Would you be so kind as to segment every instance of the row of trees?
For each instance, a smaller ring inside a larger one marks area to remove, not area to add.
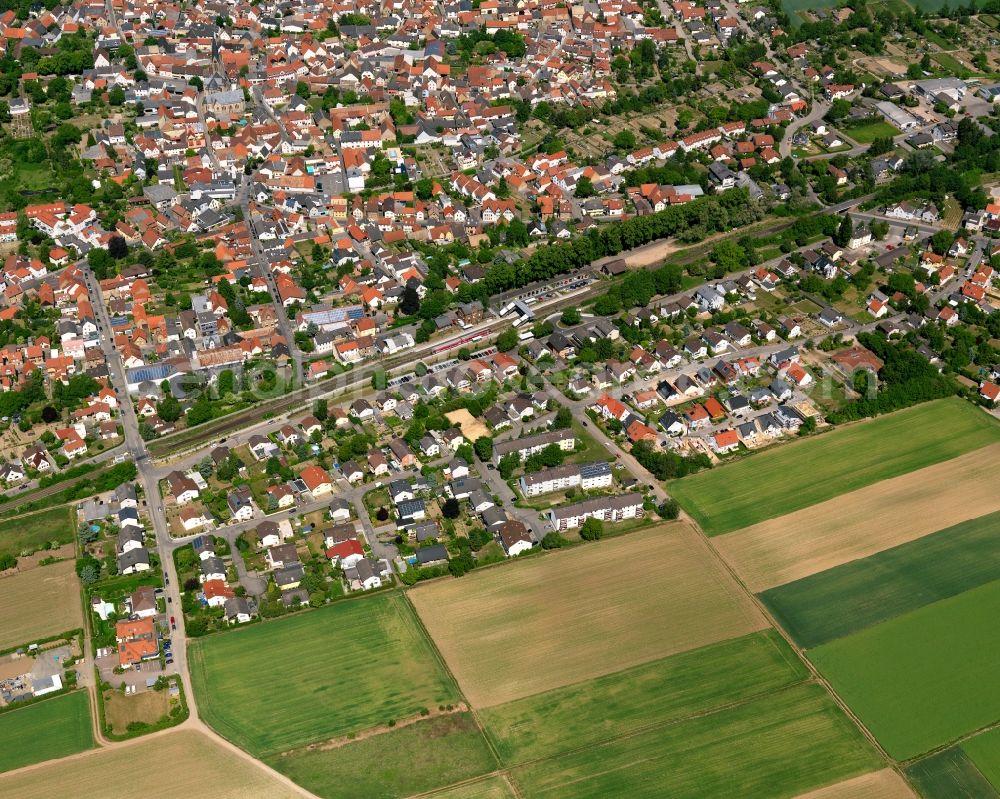
[[[496,264],[487,271],[483,283],[490,295],[522,287],[535,281],[544,280],[582,268],[601,258],[615,255],[660,239],[677,237],[683,241],[695,242],[709,234],[752,223],[761,217],[762,212],[744,189],[729,191],[719,196],[703,197],[686,204],[673,206],[655,214],[632,218],[620,223],[591,231],[575,240],[538,249],[526,259],[514,265],[503,263]]]

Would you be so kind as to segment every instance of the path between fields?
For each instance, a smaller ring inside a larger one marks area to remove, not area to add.
[[[394,725],[383,724],[352,734],[315,743],[280,753],[279,757],[284,757],[304,749],[310,751],[325,751],[338,749],[348,744],[410,726],[419,722],[439,717],[467,712],[471,709],[464,703],[459,703],[448,709],[443,710],[437,709],[429,712],[425,715],[417,715],[398,721]]]

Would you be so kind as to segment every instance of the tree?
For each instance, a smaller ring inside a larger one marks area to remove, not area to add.
[[[475,562],[470,552],[464,552],[452,558],[449,562],[448,569],[451,575],[456,577],[460,577],[475,568]]]
[[[328,418],[328,399],[316,399],[313,408],[313,414],[318,421],[323,422]]]
[[[161,420],[168,422],[175,422],[180,418],[182,411],[180,403],[173,395],[167,394],[157,404],[157,413]]]
[[[125,98],[125,94],[124,89],[120,86],[115,86],[109,91],[108,98],[109,104],[116,107],[124,104]]]
[[[441,510],[444,517],[448,519],[455,519],[459,517],[460,513],[460,506],[458,500],[454,498],[448,498],[443,504]]]
[[[613,136],[613,142],[616,148],[627,151],[635,149],[636,145],[636,138],[634,132],[628,129],[624,129]]]
[[[577,182],[575,189],[575,196],[580,199],[584,199],[596,196],[596,191],[591,180],[585,176],[582,176]]]
[[[116,260],[121,260],[127,257],[128,253],[128,246],[125,240],[122,236],[112,236],[108,243],[108,252],[111,257]]]
[[[399,306],[401,313],[407,316],[415,315],[420,310],[420,300],[418,292],[413,286],[407,285],[404,289],[403,294],[400,300]]]
[[[945,255],[951,247],[954,237],[952,232],[946,229],[937,231],[931,238],[931,247],[934,252],[939,255]]]
[[[520,464],[520,456],[515,452],[502,456],[497,465],[498,471],[502,479],[506,480],[510,479],[514,472]]]
[[[517,347],[519,340],[518,334],[515,329],[511,328],[504,331],[497,337],[496,344],[498,350],[502,352],[509,352]]]
[[[584,522],[580,529],[580,535],[583,540],[590,541],[599,540],[603,534],[603,521],[594,517],[589,517]]]
[[[473,447],[476,454],[481,462],[487,462],[493,457],[493,440],[491,437],[483,436],[475,440]]]
[[[0,554],[0,572],[15,568],[17,564],[17,558],[13,555],[9,553]],[[93,583],[96,579],[95,580],[91,580]]]
[[[563,325],[572,326],[580,323],[582,317],[579,309],[575,307],[565,309],[561,316],[561,321]]]
[[[845,247],[851,239],[853,235],[853,223],[849,214],[844,214],[839,226],[833,236],[833,240],[839,247]]]
[[[658,513],[664,519],[669,520],[673,520],[678,518],[680,511],[680,505],[673,499],[667,499],[659,506]]]
[[[308,100],[311,94],[311,91],[309,85],[303,81],[298,81],[296,85],[296,94],[303,99]]]

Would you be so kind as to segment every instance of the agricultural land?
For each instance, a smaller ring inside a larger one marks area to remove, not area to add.
[[[178,796],[204,794],[221,799],[247,799],[266,796],[270,799],[296,799],[302,795],[300,791],[254,764],[251,760],[216,743],[200,732],[177,730],[146,740],[139,740],[126,746],[91,753],[9,775],[0,775],[0,794],[19,799],[49,799],[53,796],[85,796],[89,799],[119,799],[136,791],[136,764],[142,764],[142,795],[148,799],[174,799]]]
[[[32,704],[0,713],[0,772],[9,771],[40,762],[64,757],[94,747],[94,741],[90,702],[86,691],[76,691],[68,694],[42,700]],[[0,780],[0,794],[14,796],[6,792]]]
[[[232,634],[196,642],[191,650],[192,672],[198,703],[207,722],[221,734],[254,754],[274,754],[311,742],[335,738],[385,723],[418,715],[423,710],[457,702],[460,696],[420,630],[407,600],[396,592],[367,600],[343,602],[326,609],[271,624],[257,625]],[[276,689],[274,669],[285,663],[293,671],[280,679],[281,690]]]
[[[816,438],[803,440],[748,456],[742,460],[670,483],[671,492],[708,535],[719,535],[802,509],[845,493],[949,459],[1000,440],[1000,423],[976,408],[958,400],[937,401],[838,429]]]
[[[752,590],[758,591],[808,576],[878,552],[937,531],[952,524],[1000,510],[1000,491],[996,491],[996,470],[1000,465],[1000,444],[994,444],[962,456],[874,484],[802,510],[715,538],[712,543],[734,567]]]
[[[442,582],[410,591],[412,602],[473,707],[489,707],[763,628],[766,622],[709,554],[695,531],[683,524],[673,524],[608,541],[600,547],[579,548],[555,555],[473,575],[466,580]],[[641,569],[643,591],[637,591],[631,581],[608,579],[608,563],[632,564]]]
[[[0,650],[81,627],[82,617],[79,582],[75,573],[73,561],[69,560],[45,566],[40,566],[0,579]]]

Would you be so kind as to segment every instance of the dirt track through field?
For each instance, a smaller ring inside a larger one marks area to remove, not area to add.
[[[896,772],[889,768],[844,781],[800,795],[797,799],[915,799],[915,795],[903,778]]]
[[[698,533],[685,523],[674,523],[593,545],[587,544],[501,568],[477,572],[461,580],[442,581],[407,592],[472,707],[488,707],[577,682],[767,627],[764,618],[721,566],[706,551]]]
[[[711,542],[753,591],[760,592],[908,542],[953,525],[1000,510],[1000,496],[995,475],[1000,464],[1000,444],[994,444],[959,457],[851,492],[802,510],[711,539]]]

